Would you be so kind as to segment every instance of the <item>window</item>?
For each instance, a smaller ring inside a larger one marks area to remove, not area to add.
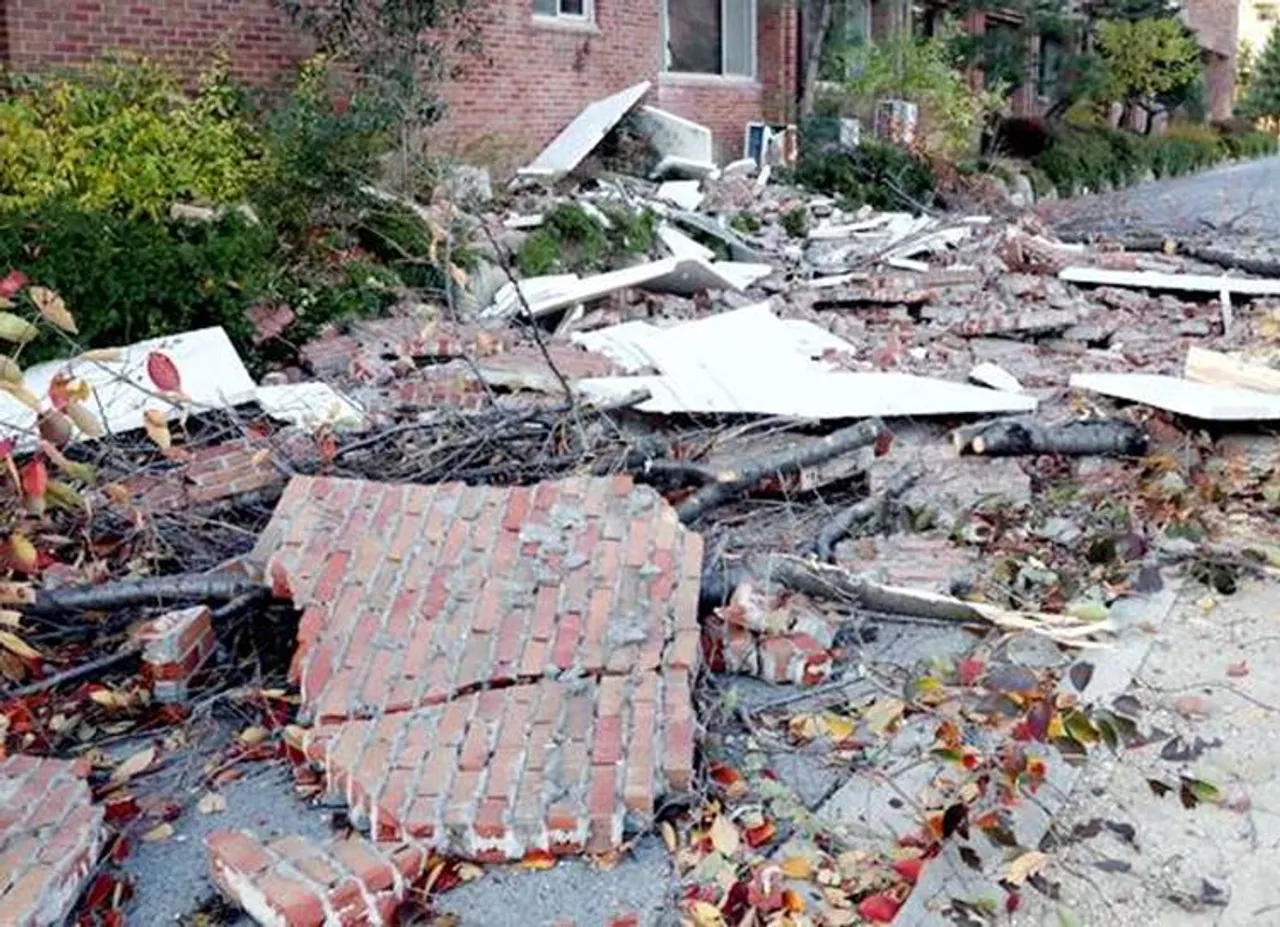
[[[1039,38],[1037,61],[1037,93],[1042,99],[1056,95],[1060,81],[1065,50],[1062,40],[1056,36],[1042,35]]]
[[[832,5],[830,25],[826,33],[819,65],[819,81],[840,82],[854,77],[860,69],[859,51],[867,45],[871,37],[871,0],[831,0]]]
[[[665,68],[668,72],[746,77],[754,77],[756,62],[756,0],[669,0],[665,5]]]
[[[1271,22],[1276,20],[1276,7],[1274,3],[1260,3],[1255,6],[1257,20],[1261,22]]]
[[[533,4],[534,14],[540,17],[563,19],[573,21],[589,21],[592,17],[592,0],[534,0]]]

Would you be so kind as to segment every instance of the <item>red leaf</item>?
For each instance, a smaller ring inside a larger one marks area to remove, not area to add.
[[[26,463],[21,470],[21,483],[24,494],[29,498],[42,500],[47,489],[48,481],[47,470],[42,457],[36,456]]]
[[[878,458],[887,455],[892,445],[893,437],[892,432],[885,430],[879,433],[876,439],[874,450],[874,456]]]
[[[1017,911],[1020,905],[1021,894],[1015,891],[1009,891],[1006,897],[1005,906],[1006,912],[1011,914]]]
[[[909,883],[913,885],[917,882],[924,863],[923,858],[917,857],[916,858],[897,860],[892,864],[892,868]]]
[[[26,285],[27,281],[25,274],[17,270],[12,270],[4,278],[0,279],[0,298],[7,299],[11,298]]]
[[[860,902],[857,909],[859,916],[865,920],[874,923],[888,923],[892,922],[901,904],[893,896],[885,892],[881,892],[867,897]]]
[[[957,676],[961,685],[967,687],[975,685],[985,672],[985,663],[980,660],[967,658],[959,661],[956,667]]]
[[[71,380],[65,373],[58,372],[51,380],[48,389],[48,395],[51,405],[59,412],[65,412],[72,398],[68,386]]]
[[[181,378],[177,367],[167,355],[159,352],[150,352],[147,359],[147,369],[148,375],[154,385],[163,392],[181,392]]]
[[[16,439],[11,437],[9,438],[0,439],[0,458],[13,456],[12,455],[16,447]]]

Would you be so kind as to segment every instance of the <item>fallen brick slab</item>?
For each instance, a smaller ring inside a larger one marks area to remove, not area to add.
[[[328,795],[345,801],[355,822],[367,823],[375,840],[417,840],[445,853],[485,861],[515,860],[534,850],[560,855],[606,851],[622,843],[624,815],[631,812],[647,825],[660,795],[689,790],[693,774],[694,722],[688,669],[562,682],[553,680],[484,691],[457,698],[442,706],[383,715],[380,719],[319,726],[307,735],[306,754],[325,769]]]
[[[16,755],[0,760],[0,922],[9,927],[38,927],[61,924],[77,900],[82,885],[101,852],[105,839],[102,807],[92,805],[90,789],[73,763],[61,760]]]
[[[289,836],[264,844],[246,831],[216,831],[206,839],[212,879],[221,891],[260,924],[275,927],[360,927],[395,923],[397,909],[404,899],[409,885],[420,873],[426,858],[421,850],[401,845],[377,847],[356,835],[320,844],[299,836]]]
[[[135,634],[135,638],[142,646],[142,674],[158,702],[184,701],[187,697],[189,684],[216,650],[217,641],[212,622],[212,611],[206,606],[196,606],[169,612],[144,624]]]
[[[569,670],[580,674],[625,673],[670,667],[697,669],[699,649],[697,610],[703,544],[700,536],[681,528],[672,508],[653,490],[622,477],[576,478],[528,487],[471,487],[456,483],[421,486],[296,476],[286,489],[252,556],[269,575],[286,577],[295,605],[303,611],[291,679],[301,685],[303,715],[324,722],[437,704],[477,687],[555,677]]]
[[[387,484],[327,478],[294,477],[251,558],[302,608],[292,679],[301,686],[303,717],[318,723],[305,737],[306,755],[324,770],[330,798],[341,798],[376,840],[403,839],[476,860],[518,859],[533,849],[556,853],[600,852],[620,845],[627,811],[647,821],[661,796],[691,787],[695,724],[690,689],[700,661],[698,606],[703,540],[680,526],[673,509],[653,490],[622,477],[576,478],[522,487]]]

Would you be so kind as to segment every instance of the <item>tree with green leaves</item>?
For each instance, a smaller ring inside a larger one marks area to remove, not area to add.
[[[1200,50],[1180,21],[1170,18],[1133,20],[1105,20],[1097,24],[1095,39],[1097,49],[1107,71],[1100,99],[1123,102],[1126,106],[1140,108],[1150,116],[1170,110],[1184,100],[1189,89],[1194,86],[1201,76]]]
[[[1243,39],[1239,43],[1238,48],[1236,70],[1236,82],[1235,87],[1237,100],[1246,99],[1252,82],[1255,64],[1255,51],[1253,45],[1250,41]]]
[[[1247,93],[1238,108],[1239,113],[1247,119],[1280,119],[1280,23],[1272,29],[1266,43],[1254,62],[1251,81]]]

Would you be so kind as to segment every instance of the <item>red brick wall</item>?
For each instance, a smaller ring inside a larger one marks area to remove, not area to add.
[[[796,76],[796,0],[759,0],[758,81],[661,77],[661,0],[596,0],[596,24],[578,28],[536,22],[530,0],[489,0],[481,14],[484,27],[481,52],[462,60],[460,78],[445,88],[450,115],[432,137],[439,144],[506,165],[517,165],[551,139],[588,103],[646,79],[656,84],[650,102],[711,127],[719,154],[739,158],[745,122],[761,119],[767,109],[770,120],[783,121],[794,107]],[[269,0],[0,0],[0,61],[18,71],[81,63],[109,50],[141,51],[190,73],[208,61],[214,45],[222,41],[233,51],[236,74],[252,82],[264,82],[305,55],[305,42]]]
[[[166,61],[187,74],[207,64],[215,43],[224,42],[232,52],[236,74],[249,81],[264,82],[304,54],[303,38],[293,30],[270,0],[101,0],[0,0],[4,34],[8,40],[4,63],[16,70],[31,70],[46,66],[83,63],[107,51],[129,51]]]

